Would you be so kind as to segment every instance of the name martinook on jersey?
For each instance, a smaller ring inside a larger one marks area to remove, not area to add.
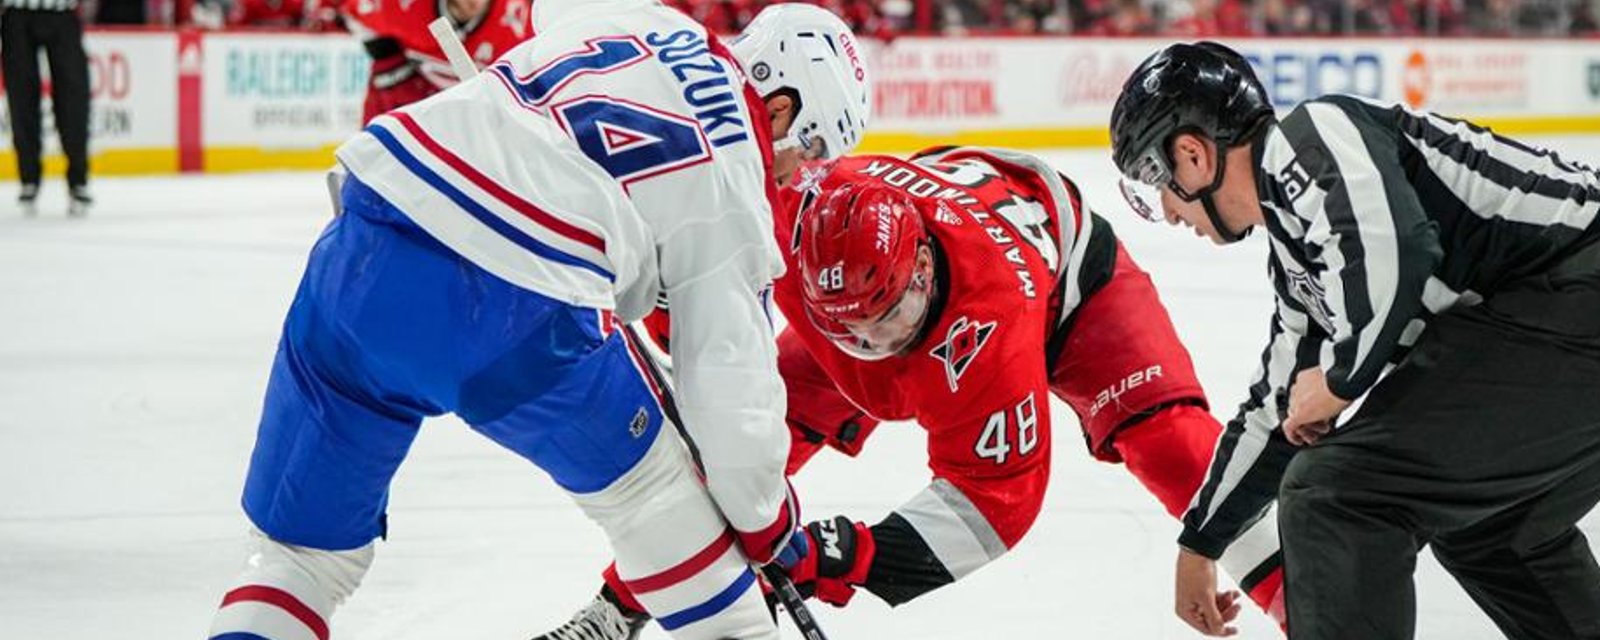
[[[1009,230],[986,211],[981,202],[966,191],[947,185],[907,167],[879,161],[874,161],[857,173],[877,178],[886,184],[903,190],[915,197],[923,198],[930,197],[955,203],[968,213],[996,244],[1004,248],[1004,255],[1017,275],[1023,295],[1030,299],[1037,297],[1037,289],[1022,252]]]

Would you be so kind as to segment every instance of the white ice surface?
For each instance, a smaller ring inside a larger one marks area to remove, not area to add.
[[[39,219],[23,219],[9,209],[10,192],[0,192],[0,475],[0,639],[199,638],[242,561],[246,522],[237,504],[274,343],[309,247],[330,213],[320,175],[270,175],[99,180],[99,206],[88,220],[63,220],[64,188],[48,186]],[[394,484],[389,531],[363,587],[334,619],[334,637],[350,639],[470,638],[518,640],[557,624],[592,596],[607,555],[599,534],[541,472],[449,419],[428,423]],[[847,609],[813,608],[833,638],[1048,638],[1149,639],[1198,637],[1169,614],[1176,525],[1122,468],[1091,462],[1073,421],[1058,404],[1054,476],[1040,520],[1016,551],[967,579],[893,611],[866,594]],[[1176,229],[1136,223],[1120,204],[1105,151],[1049,154],[1081,186],[1156,279],[1221,416],[1237,405],[1257,361],[1270,304],[1260,240],[1220,251]],[[883,428],[858,461],[824,453],[796,481],[809,518],[845,513],[872,523],[926,482],[923,434],[912,425]],[[1474,639],[1500,636],[1426,553],[1418,574],[1420,638]],[[1240,623],[1243,638],[1279,637],[1265,618],[1248,608]],[[1600,140],[1571,139],[1552,142],[1583,160],[1600,161]],[[1592,514],[1584,528],[1594,538],[1600,525]]]

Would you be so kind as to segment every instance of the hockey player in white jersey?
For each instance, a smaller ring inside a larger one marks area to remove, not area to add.
[[[778,637],[749,565],[768,561],[785,548],[797,523],[796,504],[783,476],[788,434],[764,293],[783,268],[772,230],[772,188],[807,157],[833,157],[853,148],[867,120],[866,77],[848,28],[814,7],[783,7],[751,28],[776,30],[788,53],[743,61],[755,83],[750,85],[733,55],[692,20],[651,0],[539,0],[534,6],[534,37],[458,87],[380,117],[337,152],[348,175],[338,196],[342,212],[319,237],[285,323],[244,490],[243,506],[254,527],[248,565],[224,598],[208,636],[215,640],[328,638],[331,613],[358,585],[386,528],[387,490],[424,417],[455,413],[475,430],[540,466],[607,532],[621,573],[649,612],[677,639]],[[671,302],[675,385],[654,369],[625,323],[646,314],[660,295]],[[774,142],[768,117],[785,133]]]

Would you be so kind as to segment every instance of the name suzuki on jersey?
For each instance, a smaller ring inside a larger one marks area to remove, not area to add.
[[[694,116],[700,123],[703,131],[714,147],[721,147],[748,139],[748,128],[740,112],[741,87],[736,84],[737,75],[731,74],[722,61],[713,56],[704,35],[688,30],[680,30],[668,34],[650,33],[644,38],[648,44],[657,48],[656,57],[659,62],[667,66],[681,86],[682,96],[689,105],[696,109]]]

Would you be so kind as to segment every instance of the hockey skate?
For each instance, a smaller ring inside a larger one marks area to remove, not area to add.
[[[37,198],[39,191],[39,185],[35,184],[23,184],[20,190],[18,198],[18,205],[20,210],[25,217],[35,217],[37,214]]]
[[[67,215],[74,218],[86,217],[93,205],[93,199],[87,187],[85,186],[75,186],[70,188],[70,197]]]
[[[575,614],[570,621],[548,633],[536,636],[532,640],[636,640],[650,618],[646,613],[629,611],[620,605],[608,587],[603,587],[600,593],[584,608]]]

